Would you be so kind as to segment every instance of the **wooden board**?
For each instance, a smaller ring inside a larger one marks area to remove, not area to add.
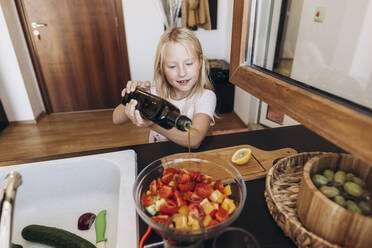
[[[252,150],[252,156],[246,164],[240,165],[234,165],[246,181],[255,179],[265,177],[267,173],[272,166],[274,161],[280,158],[286,157],[297,153],[297,151],[291,148],[285,148],[276,150],[268,151],[262,150],[252,146],[248,145],[241,145],[237,146],[210,150],[198,153],[190,153],[174,154],[163,158],[163,163],[165,164],[169,161],[176,158],[181,156],[184,158],[191,157],[196,154],[209,156],[208,159],[218,158],[232,163],[231,160],[233,154],[238,150],[242,148],[248,148]],[[216,170],[206,168],[204,172],[215,179],[223,179],[227,176],[220,173]],[[189,161],[186,165],[190,165]]]
[[[262,150],[250,145],[241,145],[239,146],[229,147],[201,152],[207,154],[216,156],[227,161],[231,162],[231,158],[234,153],[239,149],[244,148],[248,148],[252,150],[252,156],[246,164],[240,165],[234,165],[241,174],[246,181],[266,176],[269,169],[273,166],[273,162],[278,159],[292,155],[297,153],[297,151],[291,148],[285,148],[276,150],[268,151]]]

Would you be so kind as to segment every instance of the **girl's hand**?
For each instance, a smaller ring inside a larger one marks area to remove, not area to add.
[[[136,103],[130,102],[125,105],[120,104],[114,109],[113,116],[113,123],[116,124],[122,124],[126,122],[130,119],[135,125],[142,127],[147,127],[153,124],[151,121],[145,120],[142,118],[138,110],[134,110],[137,104],[137,100]],[[126,87],[121,91],[121,95],[123,98],[126,94],[131,92],[135,90],[137,86],[148,91],[150,90],[151,84],[149,81],[144,82],[134,81],[128,81]]]
[[[142,117],[139,111],[140,110],[136,110],[137,103],[138,103],[136,100],[132,99],[129,103],[125,105],[125,112],[127,116],[132,122],[135,125],[139,127],[148,127],[154,124],[150,121],[143,118]]]
[[[128,92],[128,94],[134,91],[135,91],[136,88],[139,87],[148,91],[150,90],[151,85],[150,81],[140,82],[142,81],[128,81],[126,87],[122,90],[121,95],[123,98]]]

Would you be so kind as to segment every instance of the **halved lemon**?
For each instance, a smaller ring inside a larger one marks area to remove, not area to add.
[[[241,165],[247,163],[251,156],[252,150],[248,148],[241,148],[234,153],[232,157],[232,161],[234,164]]]

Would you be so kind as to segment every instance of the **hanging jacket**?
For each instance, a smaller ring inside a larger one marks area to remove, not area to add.
[[[211,23],[209,5],[208,0],[185,0],[183,1],[182,12],[183,26],[189,28],[194,29],[197,27],[204,28],[202,29],[210,30],[211,28]]]

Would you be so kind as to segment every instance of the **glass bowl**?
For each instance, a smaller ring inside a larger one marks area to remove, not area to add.
[[[170,239],[176,242],[197,242],[201,240],[210,238],[216,235],[223,229],[231,224],[239,215],[243,208],[246,197],[246,186],[243,178],[236,168],[228,162],[217,157],[204,154],[194,153],[180,153],[168,156],[157,160],[148,165],[136,178],[133,188],[133,195],[137,212],[142,219],[144,221],[159,233],[165,240]],[[203,225],[198,229],[177,229],[163,225],[153,221],[146,213],[142,204],[141,197],[147,191],[152,180],[162,177],[164,169],[169,167],[178,169],[197,170],[206,175],[212,177],[212,180],[221,180],[225,185],[230,184],[232,194],[228,197],[234,200],[236,207],[235,211],[224,221],[215,225],[204,227]]]

